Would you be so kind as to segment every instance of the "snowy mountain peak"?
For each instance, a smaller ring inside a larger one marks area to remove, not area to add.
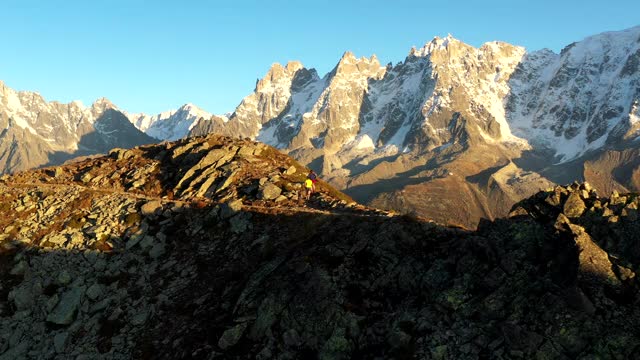
[[[70,105],[82,110],[85,110],[86,108],[86,107],[82,101],[78,100],[73,100],[70,104]]]
[[[143,113],[133,114],[125,113],[134,126],[148,135],[158,139],[169,140],[176,140],[182,138],[187,135],[190,129],[195,125],[198,120],[203,119],[207,120],[214,116],[191,103],[187,103],[175,110],[166,111],[155,115],[148,115]]]
[[[203,110],[191,103],[187,103],[178,108],[178,111],[198,112],[202,112]]]
[[[338,66],[343,65],[354,65],[360,64],[371,65],[375,66],[380,67],[380,64],[376,55],[375,54],[368,58],[364,56],[357,58],[354,53],[350,51],[346,51],[338,62]]]
[[[336,76],[341,77],[347,76],[348,77],[352,75],[358,77],[379,77],[387,68],[380,65],[377,56],[373,55],[368,58],[363,56],[358,58],[351,52],[347,51],[343,55],[333,72]]]
[[[294,73],[298,71],[299,70],[304,68],[303,64],[299,61],[289,61],[286,66],[286,68],[287,72],[292,73]]]
[[[527,54],[525,48],[498,41],[488,42],[476,48],[449,35],[434,38],[419,49],[412,48],[405,62],[391,67],[381,67],[376,56],[358,58],[352,51],[345,51],[334,69],[320,80],[314,72],[298,67],[274,65],[258,83],[256,91],[245,98],[228,121],[229,133],[238,132],[279,147],[295,149],[309,148],[310,153],[319,149],[341,158],[334,164],[324,164],[331,169],[339,169],[338,163],[349,163],[358,149],[367,148],[388,156],[392,148],[398,153],[420,148],[429,151],[460,142],[490,143],[519,149],[537,147],[553,150],[565,161],[604,145],[613,128],[624,118],[627,126],[616,133],[627,133],[637,111],[631,108],[631,101],[640,96],[629,92],[637,82],[640,53],[633,55],[639,46],[640,26],[626,31],[601,34],[571,45],[560,56],[546,49]],[[614,80],[623,75],[625,80],[619,84]],[[221,131],[221,121],[215,131]]]
[[[298,61],[289,61],[286,66],[283,66],[279,63],[273,63],[265,76],[257,81],[255,91],[259,92],[267,89],[280,87],[290,83],[292,79],[298,71],[304,69],[303,65]]]
[[[632,105],[640,96],[637,85],[640,81],[640,26],[622,31],[602,33],[565,47],[557,57],[545,52],[535,52],[527,55],[519,65],[518,73],[510,80],[511,94],[507,107],[510,111],[510,123],[515,134],[529,139],[531,143],[541,147],[555,150],[558,162],[565,162],[618,141],[623,134],[625,139],[637,133],[629,123],[627,114],[633,114]],[[534,83],[529,79],[538,79]]]
[[[409,54],[410,55],[420,57],[424,57],[428,56],[435,51],[440,50],[446,50],[450,45],[457,44],[462,44],[462,42],[453,37],[450,33],[446,37],[442,38],[437,36],[433,38],[430,42],[426,43],[423,47],[417,50],[413,47]]]
[[[92,107],[92,109],[98,110],[102,111],[106,109],[117,109],[117,108],[110,100],[105,97],[101,97],[93,102]]]
[[[47,101],[38,93],[26,91],[16,91],[1,83],[0,88],[0,127],[3,131],[0,140],[0,173],[9,172],[61,161],[77,156],[104,152],[115,146],[125,147],[148,143],[151,139],[125,122],[124,117],[109,100],[102,98],[93,103],[89,109],[78,100],[66,104],[55,101]]]

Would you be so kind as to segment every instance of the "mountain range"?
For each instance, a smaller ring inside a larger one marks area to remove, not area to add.
[[[157,139],[168,140],[173,141],[185,137],[196,123],[201,119],[210,119],[213,115],[199,108],[193,104],[186,104],[174,111],[168,111],[152,116],[142,113],[130,114],[126,112],[124,113],[130,121],[134,124],[136,128]]]
[[[358,58],[347,51],[333,70],[323,76],[295,61],[282,65],[275,63],[231,115],[213,116],[189,103],[176,111],[153,116],[123,113],[102,101],[83,111],[76,103],[48,105],[46,118],[71,117],[49,109],[61,105],[69,115],[76,107],[88,115],[72,115],[72,119],[82,119],[89,130],[102,109],[129,121],[149,135],[165,140],[215,133],[257,140],[276,147],[318,172],[323,178],[359,201],[382,208],[401,210],[445,222],[474,228],[480,219],[504,216],[515,202],[553,184],[582,180],[589,181],[600,192],[640,190],[640,162],[638,140],[640,125],[640,26],[626,30],[599,34],[569,45],[558,54],[545,50],[527,52],[524,48],[500,42],[489,42],[476,49],[452,37],[436,38],[420,48],[413,48],[402,63],[382,65],[375,56]],[[37,116],[16,116],[27,112],[40,113],[44,105],[27,107],[27,100],[19,102],[26,110],[17,111],[15,97],[4,96],[0,110],[8,129],[16,129],[24,139],[14,137],[12,144],[30,144],[40,149],[36,153],[58,154],[60,149],[48,149],[47,130]],[[8,149],[1,154],[5,172],[56,162],[55,156],[41,157],[35,162],[8,146],[9,142],[3,139],[0,146]],[[62,141],[73,154],[75,147],[90,150],[77,140]],[[61,126],[49,126],[75,132],[64,120]],[[108,134],[112,130],[95,129],[95,134]],[[39,134],[43,141],[35,142],[31,137]],[[39,96],[20,93],[23,98]]]
[[[105,98],[98,99],[89,108],[77,101],[66,104],[55,102],[47,102],[39,93],[23,91],[17,92],[0,81],[0,155],[0,172],[8,173],[40,166],[61,163],[72,158],[106,152],[115,147],[131,147],[158,141],[134,127],[127,117]]]
[[[640,91],[640,26],[626,30],[596,35],[566,47],[558,54],[545,50],[527,53],[523,48],[500,42],[489,42],[476,49],[452,37],[436,38],[421,48],[411,50],[403,62],[382,66],[375,56],[358,58],[347,51],[332,71],[322,77],[298,62],[290,62],[285,67],[275,63],[263,79],[259,80],[254,93],[245,98],[226,122],[202,120],[191,129],[192,135],[214,132],[256,139],[282,149],[301,162],[315,169],[326,179],[359,201],[385,208],[400,209],[439,220],[472,227],[482,218],[503,217],[513,203],[551,184],[587,180],[603,193],[639,189],[638,130]]]

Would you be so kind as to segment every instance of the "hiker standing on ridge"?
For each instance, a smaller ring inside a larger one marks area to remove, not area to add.
[[[311,195],[313,191],[313,182],[311,179],[307,178],[304,183],[305,189],[306,200],[309,200]]]
[[[307,174],[307,179],[311,180],[312,184],[312,191],[315,192],[316,190],[316,189],[315,185],[317,181],[317,177],[316,173],[312,170],[310,170],[308,176]]]

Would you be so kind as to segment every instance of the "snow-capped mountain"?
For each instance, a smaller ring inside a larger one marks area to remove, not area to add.
[[[39,93],[13,90],[0,81],[0,155],[0,173],[11,172],[49,164],[57,164],[72,157],[105,152],[114,147],[129,147],[154,142],[155,140],[136,129],[120,111],[108,100],[104,98],[98,100],[88,107],[77,101],[66,104],[55,102],[47,102]]]
[[[148,135],[160,139],[173,141],[185,137],[199,119],[209,120],[213,115],[201,109],[191,103],[181,106],[178,110],[166,111],[156,115],[148,115],[140,113],[134,114],[125,113],[131,122],[140,130],[144,132]]]
[[[230,116],[214,116],[191,104],[157,115],[123,114],[105,98],[88,107],[76,102],[68,104],[47,103],[39,94],[13,91],[2,84],[0,98],[0,159],[3,172],[57,162],[70,156],[105,151],[121,143],[121,138],[137,128],[158,139],[171,140],[213,132],[255,139],[282,149],[355,198],[377,206],[415,212],[437,220],[472,226],[479,220],[505,214],[513,203],[553,183],[587,179],[602,191],[640,189],[640,27],[596,35],[568,46],[559,55],[547,50],[526,53],[524,48],[501,42],[489,42],[476,49],[450,36],[434,39],[420,48],[412,48],[402,63],[381,65],[375,56],[359,58],[346,51],[333,70],[323,76],[295,61],[273,65],[251,94],[244,98]],[[129,144],[153,141],[134,134]]]
[[[559,55],[546,50],[532,53],[525,56],[510,82],[511,95],[507,106],[510,126],[515,134],[530,141],[532,145],[555,150],[559,162],[565,162],[609,144],[636,138],[635,125],[638,113],[637,102],[640,98],[640,26],[625,31],[604,33],[567,46]]]
[[[489,42],[476,49],[450,36],[434,39],[421,48],[411,50],[404,61],[395,65],[381,66],[376,58],[357,58],[347,51],[332,71],[320,78],[314,69],[306,69],[297,61],[283,66],[275,63],[253,92],[243,100],[227,121],[201,121],[190,130],[193,135],[215,132],[260,140],[283,149],[303,163],[321,172],[322,176],[362,201],[372,201],[378,205],[409,209],[431,216],[449,207],[439,203],[450,201],[466,209],[459,214],[471,213],[468,219],[456,219],[464,224],[470,224],[482,217],[493,217],[507,212],[509,204],[555,181],[585,178],[582,164],[603,152],[622,146],[637,146],[640,91],[640,26],[623,31],[600,34],[570,45],[559,54],[546,50],[527,53],[524,48],[500,42]],[[632,183],[617,182],[614,187],[633,187]],[[450,212],[440,217],[445,221]]]
[[[290,62],[285,68],[276,63],[259,83],[254,93],[245,98],[231,117],[226,126],[239,136],[247,136],[288,150],[321,149],[323,157],[328,154],[348,162],[363,156],[369,161],[376,157],[395,155],[408,152],[416,148],[432,150],[456,140],[450,123],[453,119],[451,110],[464,111],[468,117],[481,120],[472,131],[491,141],[524,142],[511,134],[507,124],[503,102],[509,91],[507,81],[524,54],[524,49],[501,43],[491,43],[475,49],[449,36],[443,39],[436,38],[419,50],[413,49],[404,62],[394,66],[381,66],[376,57],[358,59],[352,53],[346,52],[334,70],[320,79],[314,70],[305,70],[299,62]],[[200,127],[192,128],[192,134],[198,134]],[[342,167],[333,170],[350,170]],[[326,175],[329,169],[322,169]]]

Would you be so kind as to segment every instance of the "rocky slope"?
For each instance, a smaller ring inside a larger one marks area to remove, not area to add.
[[[115,149],[106,157],[2,177],[0,191],[0,359],[31,358],[95,358],[284,359],[309,358],[334,359],[363,358],[475,359],[486,358],[631,358],[640,348],[640,311],[636,275],[640,259],[637,240],[639,196],[614,194],[610,199],[600,198],[587,184],[550,188],[514,206],[510,219],[482,222],[476,232],[449,228],[418,218],[399,216],[359,205],[321,181],[321,192],[305,203],[299,199],[300,183],[307,169],[270,147],[246,140],[209,136],[127,150]]]
[[[465,189],[446,209],[469,207],[464,216],[453,220],[457,223],[472,227],[481,219],[505,215],[512,204],[551,184],[583,179],[596,172],[610,179],[594,181],[612,183],[600,191],[615,188],[638,191],[638,181],[618,178],[618,167],[634,173],[637,167],[634,161],[608,162],[608,152],[636,149],[640,71],[640,26],[628,30],[597,35],[566,47],[559,55],[546,50],[527,53],[523,48],[500,42],[492,42],[474,48],[452,37],[436,38],[420,49],[412,49],[404,61],[394,65],[381,66],[376,58],[358,58],[346,52],[334,69],[323,77],[295,61],[283,66],[276,63],[258,83],[254,93],[244,99],[227,121],[202,120],[192,128],[191,134],[200,135],[212,132],[256,139],[284,150],[302,163],[315,169],[333,184],[361,201],[445,220],[438,204],[433,204],[429,197],[444,198],[455,189]]]
[[[106,99],[100,99],[87,108],[79,102],[64,104],[56,102],[47,102],[41,95],[31,92],[18,92],[8,87],[0,81],[0,154],[0,174],[52,164],[58,164],[74,157],[106,152],[115,147],[131,147],[157,141],[136,129],[116,107]]]

